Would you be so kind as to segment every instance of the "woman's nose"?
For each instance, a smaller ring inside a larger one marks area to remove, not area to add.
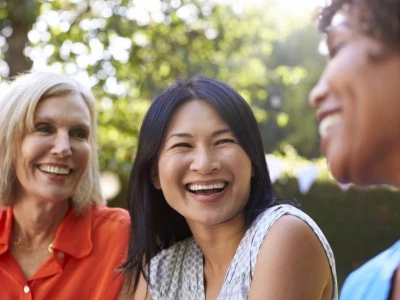
[[[53,146],[51,150],[51,154],[57,157],[62,158],[69,156],[72,153],[70,141],[68,133],[58,133],[55,137]]]
[[[212,173],[217,170],[221,168],[221,164],[219,160],[216,156],[212,151],[203,149],[205,150],[200,150],[196,151],[192,162],[190,166],[190,170],[199,172],[201,174],[206,175]]]
[[[328,85],[322,74],[320,79],[313,89],[311,91],[309,95],[309,101],[310,105],[314,108],[318,108],[320,105],[326,98],[329,92],[329,90]]]

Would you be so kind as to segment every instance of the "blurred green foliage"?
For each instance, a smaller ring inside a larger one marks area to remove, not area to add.
[[[0,73],[5,78],[13,76],[18,71],[10,67],[10,73],[4,72],[4,61],[10,66],[17,64],[7,49],[7,44],[14,35],[6,33],[18,26],[22,21],[21,13],[35,16],[26,35],[18,38],[25,38],[25,49],[19,49],[26,54],[26,68],[40,69],[48,67],[74,75],[91,85],[98,100],[99,138],[100,160],[101,169],[116,172],[124,184],[127,180],[137,144],[137,137],[142,119],[151,100],[164,87],[178,78],[201,74],[213,77],[228,83],[242,94],[252,107],[260,124],[266,152],[280,149],[281,144],[291,143],[302,156],[315,157],[319,154],[313,114],[307,103],[307,95],[324,63],[317,51],[320,36],[313,27],[310,17],[285,18],[285,12],[272,0],[266,0],[256,5],[236,5],[220,4],[211,0],[130,1],[126,0],[18,0],[18,6],[12,1],[5,1],[0,6]],[[305,122],[305,115],[309,116]]]

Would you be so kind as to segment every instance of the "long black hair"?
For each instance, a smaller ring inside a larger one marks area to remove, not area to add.
[[[157,190],[153,185],[151,180],[152,170],[157,163],[160,150],[163,142],[166,129],[174,112],[182,103],[192,100],[201,100],[211,104],[223,120],[227,123],[251,161],[255,175],[251,179],[251,187],[249,199],[244,209],[245,225],[248,227],[260,213],[268,207],[277,204],[273,191],[259,129],[253,113],[247,102],[234,90],[226,84],[216,80],[201,76],[197,76],[185,81],[183,80],[178,81],[154,99],[144,119],[140,132],[137,152],[130,175],[128,197],[128,205],[132,222],[131,237],[127,260],[122,266],[128,278],[134,279],[132,287],[136,290],[140,274],[148,281],[144,266],[161,250],[192,235],[185,219],[168,205],[161,190]]]

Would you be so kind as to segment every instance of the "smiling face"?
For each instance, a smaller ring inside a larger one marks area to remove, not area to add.
[[[250,159],[238,142],[235,136],[229,127],[221,118],[212,106],[206,102],[201,100],[183,102],[174,113],[168,126],[159,156],[157,168],[154,172],[153,179],[154,186],[162,191],[167,202],[172,208],[185,217],[189,225],[196,223],[207,225],[216,225],[233,219],[243,221],[243,209],[250,195],[250,185],[252,168]]]
[[[382,183],[392,184],[400,186],[400,86],[399,82],[400,74],[400,53],[390,49],[380,42],[352,29],[351,22],[345,17],[341,23],[333,27],[328,33],[328,46],[330,54],[330,58],[325,70],[318,83],[310,94],[310,102],[317,110],[317,116],[321,138],[321,146],[328,160],[332,174],[339,181],[343,183],[351,182],[363,186]]]
[[[28,132],[23,138],[19,148],[15,163],[16,175],[18,183],[16,197],[16,201],[25,201],[29,199],[36,201],[49,201],[58,202],[67,200],[73,196],[80,182],[88,167],[91,149],[89,142],[90,130],[90,113],[88,108],[81,96],[76,93],[64,96],[46,98],[38,103],[34,116],[34,128],[32,132]]]

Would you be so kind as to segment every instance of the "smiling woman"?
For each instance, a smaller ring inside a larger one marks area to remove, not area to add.
[[[399,170],[400,162],[398,153],[399,145],[398,134],[400,109],[399,103],[400,87],[398,80],[400,72],[400,49],[398,9],[399,0],[386,0],[383,6],[380,1],[364,1],[358,5],[349,5],[348,1],[334,1],[333,5],[325,10],[322,24],[327,32],[327,42],[330,58],[327,66],[318,83],[310,94],[310,102],[317,110],[317,116],[321,138],[321,146],[328,159],[333,176],[341,183],[352,183],[363,186],[385,183],[400,186]],[[335,14],[333,9],[341,6],[343,7]],[[374,26],[378,21],[383,26]],[[395,11],[396,14],[391,15],[389,11]]]
[[[224,83],[201,76],[184,81],[179,81],[161,94],[153,101],[144,119],[140,132],[138,149],[131,173],[129,191],[129,203],[132,222],[132,237],[127,260],[123,265],[127,275],[126,290],[119,297],[130,299],[134,291],[134,299],[221,299],[237,300],[246,299],[289,299],[303,300],[337,299],[337,288],[335,266],[332,250],[318,226],[304,213],[292,206],[279,203],[274,196],[257,123],[249,105],[238,93]]]
[[[125,210],[106,208],[100,194],[96,146],[96,121],[95,100],[90,91],[74,80],[64,75],[48,73],[34,73],[18,77],[10,86],[8,93],[3,94],[0,100],[0,168],[2,175],[0,179],[0,283],[0,294],[7,299],[21,299],[25,293],[34,298],[45,299],[69,299],[74,298],[97,299],[114,299],[122,288],[123,276],[118,276],[116,269],[125,255],[129,225],[129,217]],[[117,236],[114,232],[121,232],[121,237]]]
[[[89,143],[90,131],[90,111],[80,95],[75,93],[70,95],[47,98],[41,101],[36,108],[33,127],[23,138],[17,153],[18,158],[15,163],[15,173],[18,180],[18,188],[15,197],[19,201],[30,195],[36,195],[49,201],[64,201],[73,195],[86,171],[89,164],[91,148]],[[46,156],[48,151],[52,156]],[[75,150],[72,156],[72,149]]]
[[[243,210],[250,193],[251,175],[252,169],[251,162],[232,131],[220,117],[211,105],[204,101],[189,101],[181,105],[176,111],[166,131],[166,137],[160,151],[158,164],[153,176],[153,183],[156,188],[161,189],[167,202],[172,208],[185,217],[189,227],[193,226],[197,223],[203,223],[214,225],[236,217],[239,211]],[[227,163],[234,160],[235,164]],[[210,176],[211,172],[218,175]],[[226,202],[221,198],[230,199]],[[185,175],[188,169],[190,174]]]
[[[327,41],[330,57],[326,67],[317,84],[310,95],[310,103],[316,109],[321,137],[321,145],[329,163],[333,176],[342,183],[352,183],[362,187],[381,184],[392,185],[400,189],[400,82],[400,0],[334,0],[322,10],[320,27],[328,36]],[[349,276],[344,285],[341,294],[342,300],[375,300],[400,299],[400,240],[394,245],[368,262]]]

